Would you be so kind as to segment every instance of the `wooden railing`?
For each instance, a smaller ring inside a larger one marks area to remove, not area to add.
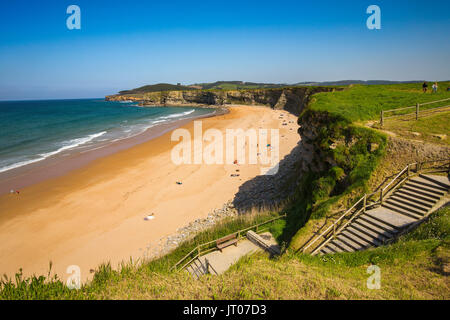
[[[203,255],[216,250],[216,246],[210,247],[217,242],[220,238],[196,246],[194,249],[187,254],[174,265],[170,269],[170,271],[178,271],[183,269],[193,262],[196,259]],[[260,229],[260,227],[267,224],[279,219],[285,218],[287,214],[284,214],[271,219],[270,219],[258,224],[253,225],[244,229],[242,229],[228,235],[233,235],[237,234],[238,239],[242,238],[245,233],[246,232],[253,229],[257,232],[261,232],[267,229]]]
[[[414,106],[407,107],[387,110],[383,110],[381,111],[380,120],[380,126],[382,127],[386,119],[408,116],[414,116],[415,114],[415,120],[418,120],[420,112],[432,113],[441,110],[439,109],[449,108],[450,106],[450,105],[443,106],[432,108],[428,108],[424,110],[420,111],[420,107],[432,104],[444,102],[450,100],[450,98],[445,98],[447,99],[442,99],[440,100],[423,103],[418,103]],[[399,113],[397,112],[408,110],[412,110],[410,109],[415,109],[415,111],[396,114],[390,116],[386,116],[386,113]]]
[[[343,214],[331,225],[324,231],[322,233],[306,242],[303,246],[298,249],[297,252],[301,251],[304,253],[322,238],[324,240],[310,254],[315,254],[349,224],[362,213],[364,213],[367,209],[377,205],[382,205],[385,198],[388,196],[408,179],[421,173],[430,172],[450,172],[450,159],[443,159],[441,160],[433,160],[409,164],[402,170],[382,188],[380,187],[377,191],[370,194],[366,194],[361,198],[349,209]],[[347,222],[344,218],[348,218]],[[374,199],[373,202],[369,200]]]

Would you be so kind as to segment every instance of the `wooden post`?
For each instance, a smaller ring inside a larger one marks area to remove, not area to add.
[[[380,126],[383,127],[383,113],[384,113],[382,109],[381,113],[380,122]]]
[[[416,106],[416,120],[418,120],[419,114],[419,103],[417,103]]]
[[[411,176],[410,175],[410,166],[408,163],[407,170],[407,177]]]
[[[382,206],[383,202],[383,188],[380,192],[380,203]]]
[[[366,210],[367,196],[367,194],[365,194],[363,204],[363,211],[365,214]]]
[[[333,239],[335,236],[336,228],[336,224],[334,224],[333,227]]]

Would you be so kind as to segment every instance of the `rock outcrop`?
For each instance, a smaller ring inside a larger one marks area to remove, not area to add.
[[[127,100],[139,102],[142,106],[152,106],[156,105],[173,106],[185,105],[222,106],[232,104],[252,105],[265,106],[275,109],[283,109],[297,115],[300,113],[307,104],[313,94],[321,92],[329,92],[339,89],[328,87],[295,87],[291,88],[269,89],[235,90],[204,90],[172,91],[152,92],[136,95],[122,94],[106,96],[106,101],[125,101]]]

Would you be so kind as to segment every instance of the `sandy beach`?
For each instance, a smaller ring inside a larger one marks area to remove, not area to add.
[[[21,190],[20,194],[8,194],[0,196],[0,273],[13,276],[21,267],[25,275],[48,273],[49,261],[53,263],[52,271],[65,280],[67,266],[79,265],[83,281],[90,278],[90,269],[95,269],[101,263],[109,261],[116,267],[122,260],[139,259],[158,245],[161,239],[173,234],[179,229],[195,219],[204,218],[212,211],[234,197],[240,185],[260,174],[260,164],[206,165],[175,165],[171,159],[171,151],[178,142],[171,142],[171,132],[166,132],[161,136],[107,156],[99,158],[80,168],[75,169],[66,174],[33,184]],[[224,133],[227,128],[280,129],[280,160],[296,146],[300,138],[295,116],[284,111],[262,107],[232,106],[228,114],[202,119],[203,131],[213,127]],[[194,123],[190,122],[182,126],[193,134]],[[147,221],[143,218],[153,213],[155,219]],[[240,176],[231,178],[238,168]],[[287,125],[282,125],[281,113]]]

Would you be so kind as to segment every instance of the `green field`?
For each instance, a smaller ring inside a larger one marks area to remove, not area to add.
[[[357,85],[353,86],[346,90],[329,93],[319,93],[315,95],[311,105],[311,109],[319,111],[326,111],[333,114],[339,115],[353,122],[357,121],[378,120],[382,110],[386,110],[414,106],[418,103],[422,103],[450,98],[450,91],[446,91],[447,87],[450,87],[450,82],[439,82],[439,89],[437,93],[431,93],[431,89],[426,93],[422,92],[421,84],[372,85],[368,86]],[[449,101],[429,106],[430,107],[438,107],[444,105],[450,105]]]

